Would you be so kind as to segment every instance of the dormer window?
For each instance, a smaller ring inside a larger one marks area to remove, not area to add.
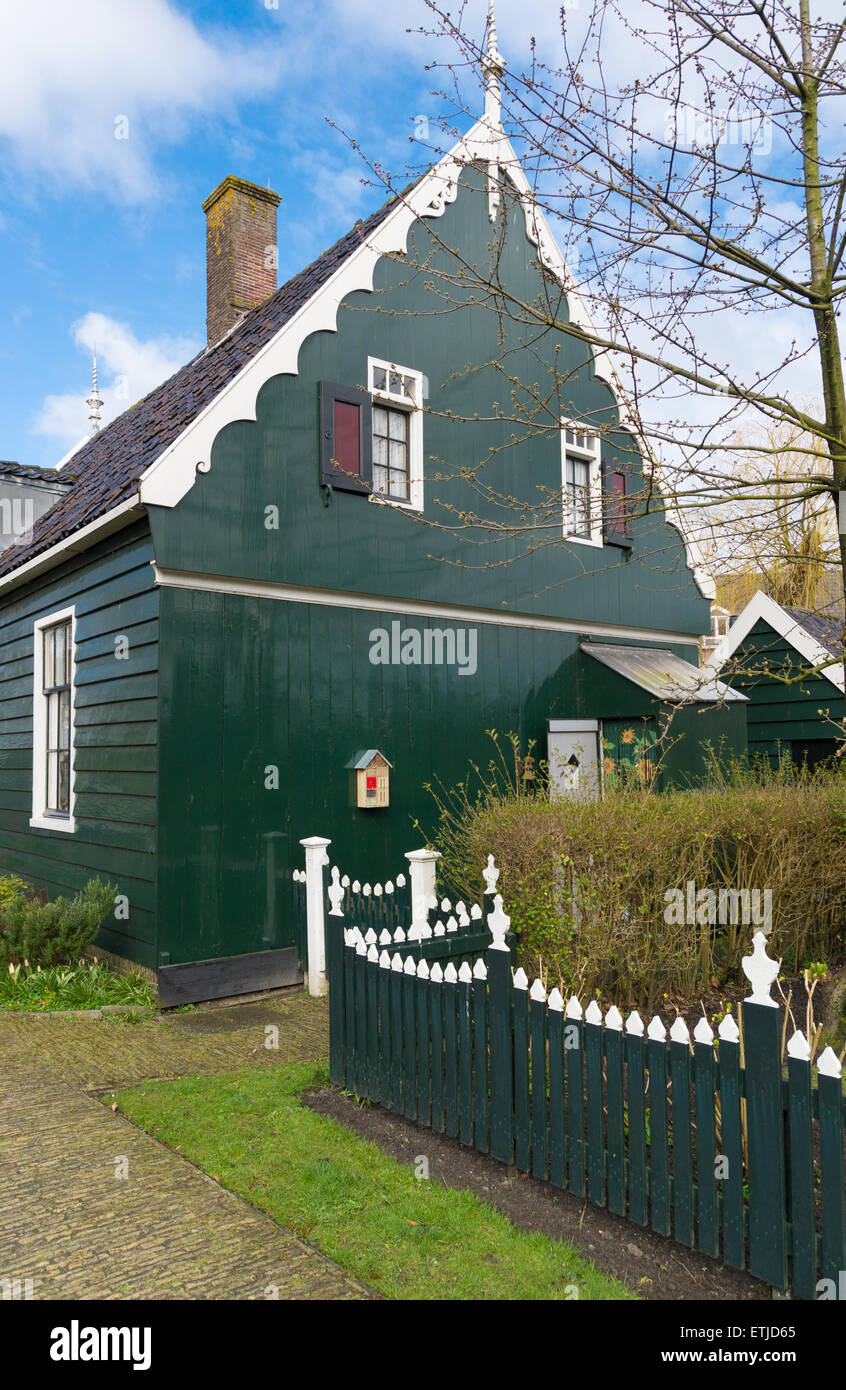
[[[372,400],[372,500],[423,510],[423,376],[421,372],[386,361],[368,358],[368,387]]]
[[[562,451],[563,534],[566,539],[597,546],[602,546],[600,478],[600,436],[575,422],[563,420],[561,429]]]

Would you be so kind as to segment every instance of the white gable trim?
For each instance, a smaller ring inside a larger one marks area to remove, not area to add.
[[[408,234],[414,222],[423,217],[440,217],[457,196],[461,168],[470,162],[486,160],[504,169],[517,192],[524,210],[528,238],[537,248],[540,261],[556,276],[565,291],[571,320],[591,334],[597,332],[544,215],[533,198],[531,187],[508,139],[500,129],[482,120],[390,211],[368,239],[347,258],[335,273],[223,389],[144,472],[138,488],[142,504],[174,508],[193,486],[198,472],[208,472],[213,442],[225,425],[240,420],[257,420],[256,401],[261,388],[272,376],[297,373],[300,347],[313,332],[337,332],[337,311],[346,297],[357,291],[372,291],[375,266],[384,254],[406,253]],[[634,434],[641,450],[644,465],[663,497],[658,461],[634,422],[626,394],[606,351],[592,348],[596,375],[608,385],[620,412],[620,425]],[[704,597],[713,599],[717,593],[701,552],[678,510],[666,503],[664,517],[682,536],[688,565]]]
[[[727,662],[746,639],[757,622],[762,620],[791,645],[812,667],[825,666],[819,673],[831,682],[840,692],[844,693],[844,665],[834,657],[776,602],[759,590],[755,594],[729,629],[728,634],[710,656],[706,667],[715,672]]]
[[[143,503],[173,508],[191,488],[198,472],[209,471],[212,446],[220,430],[236,420],[257,420],[256,401],[262,386],[273,376],[297,373],[300,348],[307,338],[318,331],[336,332],[338,308],[353,291],[372,291],[375,266],[383,255],[407,252],[407,236],[414,222],[423,217],[439,217],[457,197],[461,164],[490,155],[491,141],[487,128],[478,122],[460,144],[439,162],[417,186],[389,212],[367,240],[362,243],[263,348],[242,369],[143,474],[139,486]]]

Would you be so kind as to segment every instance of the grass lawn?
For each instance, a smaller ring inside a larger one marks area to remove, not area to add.
[[[298,1096],[312,1084],[326,1084],[327,1068],[315,1063],[150,1083],[103,1098],[134,1122],[264,1212],[308,1241],[379,1293],[391,1299],[544,1299],[620,1300],[636,1297],[620,1283],[602,1274],[571,1247],[542,1235],[519,1232],[506,1218],[468,1193],[417,1180],[412,1171],[330,1119],[303,1108]]]

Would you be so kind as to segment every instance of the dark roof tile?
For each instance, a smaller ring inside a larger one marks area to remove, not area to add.
[[[7,549],[0,557],[0,575],[7,574],[131,497],[142,474],[257,352],[292,318],[415,185],[411,185],[353,228],[330,248],[247,315],[215,347],[205,349],[161,385],[80,446],[70,462],[77,481],[36,523],[30,544]],[[54,480],[63,476],[50,470],[38,470],[51,475]]]

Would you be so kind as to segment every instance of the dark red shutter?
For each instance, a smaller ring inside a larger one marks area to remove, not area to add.
[[[334,490],[352,492],[367,496],[370,491],[372,471],[372,418],[371,399],[368,393],[361,389],[325,381],[320,383],[320,482]]]
[[[361,406],[345,401],[334,399],[334,443],[333,454],[335,465],[345,472],[360,476],[361,470]]]
[[[628,534],[628,521],[626,503],[626,478],[623,473],[615,471],[611,476],[612,487],[611,492],[611,529],[624,535]]]

